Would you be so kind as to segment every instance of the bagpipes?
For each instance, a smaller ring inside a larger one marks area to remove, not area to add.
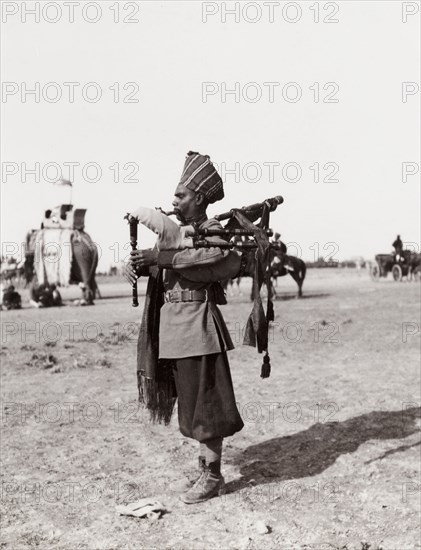
[[[269,226],[270,216],[284,200],[282,196],[275,196],[264,201],[240,208],[235,208],[214,217],[218,222],[228,220],[223,229],[211,229],[201,228],[193,224],[186,230],[186,236],[192,237],[193,249],[216,247],[223,249],[249,251],[255,250],[254,262],[253,287],[254,305],[245,329],[244,344],[257,347],[259,353],[265,352],[261,373],[262,379],[270,376],[270,361],[268,351],[268,336],[269,322],[274,320],[274,312],[270,279],[270,249],[280,249],[281,244],[277,242],[270,242],[269,238],[274,234]],[[132,250],[137,250],[137,233],[139,220],[128,213],[125,217],[128,221],[130,229],[130,242]],[[267,306],[264,312],[260,291],[264,282],[267,287]],[[132,307],[138,307],[137,282],[132,285]],[[180,213],[175,210],[165,212],[160,208],[156,208],[165,216],[177,215],[180,220]],[[222,241],[215,244],[205,239],[210,236],[222,236]],[[241,239],[246,236],[246,240]]]
[[[193,237],[194,248],[206,248],[214,246],[213,244],[200,237],[213,236],[220,236],[227,239],[226,243],[217,244],[219,248],[228,249],[254,249],[258,248],[258,242],[254,241],[230,241],[234,237],[243,237],[241,236],[256,237],[256,232],[267,237],[272,237],[273,232],[269,227],[269,223],[270,213],[274,211],[284,200],[282,196],[277,196],[255,204],[232,210],[213,217],[219,221],[229,220],[224,229],[206,229],[193,227],[192,231],[188,231],[185,235]],[[176,210],[166,212],[159,208],[162,213],[168,216],[177,215]],[[279,243],[268,243],[272,247],[279,248]],[[255,226],[251,227],[251,224],[260,218],[260,222]]]
[[[127,213],[124,219],[128,220],[130,235],[130,243],[132,251],[137,249],[138,232],[138,228],[139,220]],[[132,284],[132,306],[135,307],[139,306],[138,296],[137,281]]]

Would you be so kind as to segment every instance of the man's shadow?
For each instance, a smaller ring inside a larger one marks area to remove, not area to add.
[[[240,455],[234,457],[234,464],[239,465],[242,478],[227,484],[228,492],[239,490],[249,485],[251,479],[257,485],[318,475],[333,464],[339,456],[356,451],[360,445],[370,440],[401,439],[420,432],[415,419],[421,418],[421,408],[414,407],[396,411],[375,411],[340,422],[316,423],[308,429],[289,436],[275,438],[250,446]],[[368,461],[366,463],[385,458],[390,454],[402,451],[421,444],[419,441],[411,445],[403,445],[390,450],[378,457]]]
[[[309,294],[303,293],[303,295],[299,297],[297,295],[297,293],[292,293],[288,294],[275,294],[273,298],[276,301],[283,301],[294,300],[298,298],[300,299],[300,300],[304,299],[319,298],[326,298],[330,296],[330,294],[326,293],[317,293]]]

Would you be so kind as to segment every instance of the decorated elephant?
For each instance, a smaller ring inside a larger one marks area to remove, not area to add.
[[[82,299],[79,305],[93,305],[95,296],[99,291],[95,279],[95,273],[98,262],[98,250],[97,246],[86,232],[82,230],[66,228],[45,228],[38,230],[33,230],[27,235],[24,271],[27,283],[32,285],[55,284],[62,287],[78,283],[82,291]]]

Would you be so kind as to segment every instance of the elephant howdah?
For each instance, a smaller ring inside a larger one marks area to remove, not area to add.
[[[73,235],[71,229],[42,229],[35,235],[35,253],[34,266],[38,283],[42,285],[46,283],[66,286],[70,283],[71,263],[72,265],[71,243]]]
[[[72,284],[79,284],[82,289],[84,303],[92,304],[97,289],[95,274],[98,262],[98,253],[97,246],[86,232],[77,229],[61,228],[46,228],[35,230],[28,234],[25,271],[28,274],[28,278],[31,282],[36,274],[36,284],[55,284],[62,287]]]

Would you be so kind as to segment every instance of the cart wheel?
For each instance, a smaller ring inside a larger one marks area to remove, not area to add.
[[[373,281],[378,282],[380,278],[380,274],[381,272],[379,264],[376,262],[375,262],[371,264],[370,271],[370,276]]]
[[[402,280],[402,270],[400,265],[396,264],[395,264],[392,269],[392,274],[394,281],[398,282]]]

